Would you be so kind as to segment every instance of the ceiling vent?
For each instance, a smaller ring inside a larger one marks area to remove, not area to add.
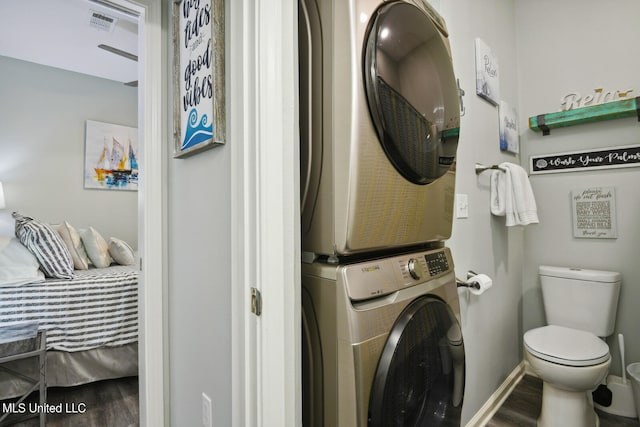
[[[90,21],[89,23],[90,27],[98,29],[103,31],[112,32],[118,20],[118,18],[108,15],[104,13],[91,10],[90,13]]]

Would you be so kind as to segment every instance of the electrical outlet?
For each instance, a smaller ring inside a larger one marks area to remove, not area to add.
[[[204,393],[202,393],[202,427],[213,427],[212,420],[213,419],[212,412],[212,402],[210,398]]]

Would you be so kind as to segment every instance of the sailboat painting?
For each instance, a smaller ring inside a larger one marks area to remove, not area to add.
[[[137,128],[126,126],[88,120],[86,122],[84,184],[85,189],[101,189],[138,191],[138,176],[139,172],[137,146]]]

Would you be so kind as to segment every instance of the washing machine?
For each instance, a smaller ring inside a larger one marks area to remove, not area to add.
[[[452,226],[456,152],[459,134],[460,108],[459,92],[453,68],[445,21],[424,0],[299,0],[299,19],[301,202],[303,251],[313,259],[316,254],[337,257],[441,241],[450,237]]]
[[[328,427],[459,426],[464,388],[465,363],[458,296],[451,255],[446,247],[425,251],[413,252],[384,258],[339,265],[318,262],[302,265],[302,327],[303,427]]]

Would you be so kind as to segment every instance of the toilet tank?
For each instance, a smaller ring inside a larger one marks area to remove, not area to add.
[[[600,337],[610,336],[614,330],[618,300],[621,283],[621,274],[617,272],[547,266],[540,265],[539,269],[545,312],[548,324],[568,327],[588,331]]]

